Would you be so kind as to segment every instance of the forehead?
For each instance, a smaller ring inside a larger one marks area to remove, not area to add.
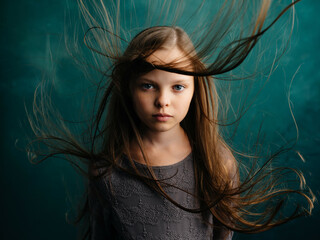
[[[147,61],[155,65],[174,64],[175,69],[176,68],[183,68],[187,70],[192,70],[191,63],[191,62],[187,55],[183,52],[176,46],[168,46],[160,48],[153,53],[147,58]]]
[[[178,47],[174,46],[170,47],[166,46],[157,50],[150,55],[146,60],[151,63],[155,65],[160,65],[173,64],[173,67],[183,69],[189,71],[193,70],[190,59],[186,55],[186,54],[181,51]],[[153,83],[160,84],[177,84],[181,83],[188,84],[193,84],[194,77],[192,76],[174,73],[166,71],[156,69],[151,71],[136,78],[134,82],[138,82],[147,80]]]
[[[156,69],[152,71],[139,77],[137,80],[138,82],[143,81],[147,81],[152,83],[161,84],[178,84],[180,83],[189,84],[193,83],[194,77],[192,76],[185,75],[174,73],[169,72],[161,70]]]

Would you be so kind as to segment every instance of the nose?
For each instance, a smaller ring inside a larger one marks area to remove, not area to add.
[[[157,96],[155,100],[155,106],[159,108],[168,107],[170,103],[170,98],[169,94],[164,91],[160,91]]]

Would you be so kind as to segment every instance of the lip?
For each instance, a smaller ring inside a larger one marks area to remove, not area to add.
[[[158,116],[161,117],[173,117],[171,115],[163,113],[156,113],[158,114],[154,114],[151,116],[158,117]]]
[[[163,122],[164,122],[168,121],[172,116],[168,114],[162,113],[158,113],[156,114],[151,115],[158,121]]]

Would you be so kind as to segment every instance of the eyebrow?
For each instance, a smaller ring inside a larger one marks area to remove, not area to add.
[[[186,79],[175,79],[171,82],[174,83],[186,83],[190,80]],[[150,79],[144,77],[136,79],[139,81],[147,81],[152,83],[156,83],[156,82]]]

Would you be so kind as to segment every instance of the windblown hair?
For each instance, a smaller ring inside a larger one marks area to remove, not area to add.
[[[224,226],[232,230],[245,233],[252,233],[264,231],[303,215],[310,215],[316,198],[306,185],[302,173],[298,170],[286,167],[272,168],[271,163],[288,149],[284,147],[269,156],[262,166],[253,167],[246,173],[239,173],[239,165],[234,157],[235,153],[223,138],[219,127],[224,125],[219,119],[218,109],[220,102],[215,83],[219,76],[236,68],[245,60],[261,36],[289,9],[298,1],[291,3],[267,26],[263,28],[270,4],[269,0],[263,0],[257,17],[253,19],[249,34],[233,41],[221,49],[212,63],[206,65],[207,56],[218,49],[218,45],[226,34],[222,29],[214,30],[215,20],[208,28],[208,33],[204,37],[208,44],[198,42],[194,45],[186,32],[179,27],[172,25],[150,27],[137,34],[130,42],[123,54],[119,42],[126,40],[120,38],[120,31],[114,28],[115,26],[103,5],[106,27],[100,26],[93,18],[85,4],[80,0],[79,5],[90,28],[85,35],[84,41],[89,48],[112,63],[106,70],[100,70],[104,77],[98,91],[104,90],[89,130],[89,146],[86,146],[86,141],[80,142],[62,121],[56,124],[50,118],[44,93],[40,92],[40,100],[35,96],[33,117],[29,115],[30,124],[36,136],[35,140],[30,143],[30,147],[37,143],[43,143],[48,147],[47,152],[37,149],[28,148],[32,160],[41,157],[40,162],[50,157],[63,155],[90,180],[106,174],[115,168],[124,170],[119,163],[124,153],[128,156],[133,167],[135,166],[130,154],[130,143],[133,139],[138,143],[146,164],[148,164],[139,127],[140,121],[133,109],[129,86],[131,81],[144,74],[155,69],[194,76],[195,91],[188,113],[181,125],[187,134],[192,148],[197,192],[196,196],[201,204],[199,209],[187,209],[169,197],[162,187],[161,181],[157,180],[150,167],[148,173],[142,173],[137,169],[129,173],[145,182],[156,191],[184,210],[196,213],[210,211],[217,221],[217,226]],[[148,62],[147,58],[154,52],[166,46],[176,46],[185,56],[183,64],[175,62],[156,65]],[[284,215],[285,199],[292,194],[297,194],[306,200],[308,208],[297,205],[295,210],[289,215]],[[283,187],[287,173],[293,173],[300,185],[298,189]],[[91,46],[88,35],[93,30],[94,39],[105,52]],[[90,213],[87,200],[79,216],[78,222]],[[225,15],[220,12],[218,16],[226,23],[235,7],[230,7]],[[110,39],[100,39],[98,31],[110,33]],[[90,228],[83,236],[90,236]],[[242,154],[251,160],[259,156],[252,157]],[[228,31],[235,18],[229,23]],[[101,174],[96,174],[99,167]],[[236,5],[233,0],[230,5]],[[216,33],[211,36],[210,31]]]

